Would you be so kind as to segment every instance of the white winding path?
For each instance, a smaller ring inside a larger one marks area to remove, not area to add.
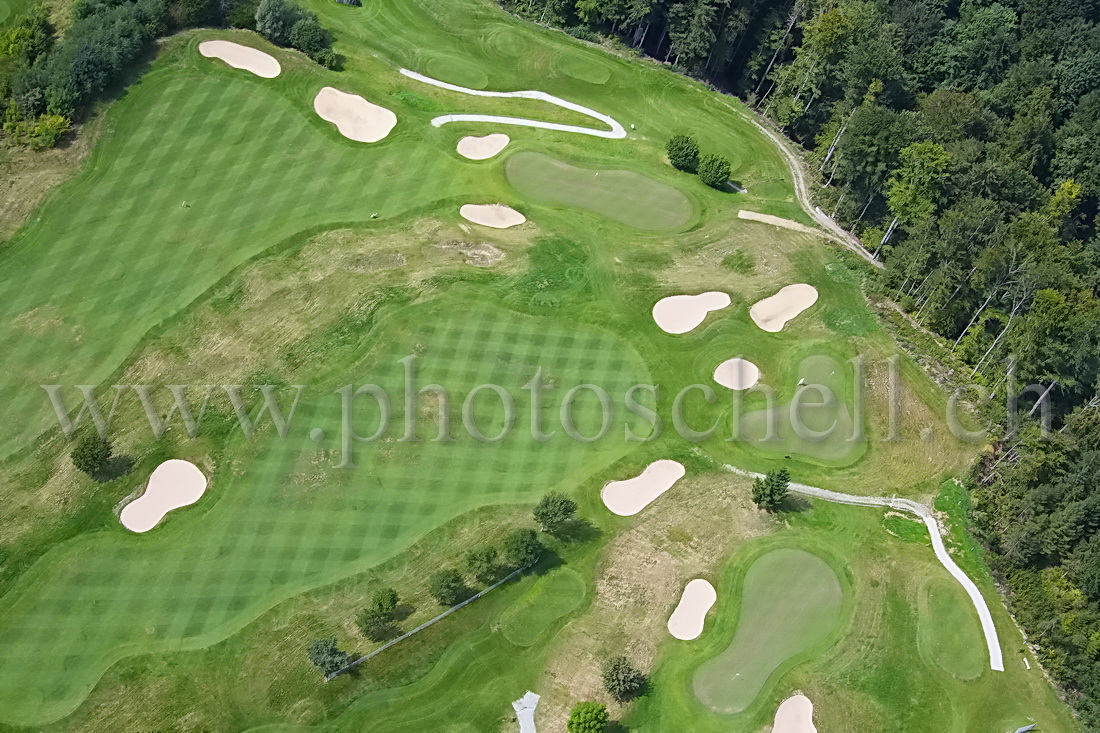
[[[875,497],[851,495],[792,482],[788,485],[792,492],[826,501],[851,505],[885,507],[915,514],[922,519],[928,530],[936,557],[952,576],[961,584],[971,600],[978,614],[987,645],[991,670],[1004,671],[1003,657],[995,624],[985,599],[975,584],[953,560],[944,545],[939,525],[931,509],[925,505],[908,499],[893,497]],[[727,464],[725,468],[735,473],[752,478],[762,478],[763,474],[746,471]]]
[[[497,92],[472,89],[441,81],[407,69],[401,69],[400,73],[412,79],[441,88],[469,95],[485,97],[523,98],[543,101],[591,117],[608,125],[611,129],[607,131],[579,126],[539,121],[525,118],[492,115],[460,114],[439,116],[430,121],[435,128],[451,122],[481,122],[530,127],[582,134],[611,139],[621,139],[626,137],[626,130],[613,118],[586,107],[537,90],[506,92]]]

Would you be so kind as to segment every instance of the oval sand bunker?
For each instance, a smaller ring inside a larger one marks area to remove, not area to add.
[[[523,214],[505,205],[499,204],[489,204],[485,205],[465,204],[460,209],[460,215],[471,222],[485,226],[501,229],[523,224],[526,220]]]
[[[710,291],[695,295],[680,295],[663,298],[654,305],[652,312],[654,320],[661,329],[670,334],[680,334],[688,332],[700,325],[709,313],[729,306],[731,302],[730,296],[724,292]]]
[[[705,617],[707,613],[717,600],[717,594],[711,583],[704,579],[693,579],[686,586],[683,592],[679,603],[667,622],[668,631],[674,637],[681,640],[693,640],[700,636],[704,628]]]
[[[740,358],[734,358],[725,361],[718,365],[713,374],[714,380],[719,384],[732,390],[743,390],[751,388],[759,381],[760,371],[758,367],[750,361]]]
[[[687,471],[678,461],[664,459],[653,462],[638,476],[625,480],[609,482],[604,488],[601,494],[603,502],[608,509],[619,516],[631,516],[638,513],[675,484]]]
[[[493,157],[502,151],[510,141],[509,135],[496,133],[483,136],[465,136],[457,143],[457,152],[465,158],[473,160],[485,160]]]
[[[397,123],[397,116],[390,110],[367,101],[361,96],[340,91],[332,87],[323,87],[314,98],[314,109],[321,118],[334,124],[342,135],[357,142],[373,143],[384,139]]]
[[[775,716],[772,733],[818,733],[812,721],[813,705],[809,698],[800,694],[789,697],[780,705]]]
[[[756,303],[750,308],[750,315],[754,322],[762,329],[769,332],[780,332],[788,322],[813,305],[818,300],[818,292],[813,286],[803,283],[786,286],[775,294]]]
[[[243,69],[264,78],[276,78],[281,72],[281,67],[278,61],[271,55],[259,50],[233,42],[221,40],[213,40],[200,43],[199,48],[200,55],[210,58],[218,58],[235,68]]]
[[[134,532],[141,533],[148,531],[156,526],[169,511],[196,503],[206,490],[207,480],[203,473],[193,464],[185,460],[171,459],[159,465],[151,474],[145,492],[138,498],[125,506],[120,513],[120,521],[128,529]]]

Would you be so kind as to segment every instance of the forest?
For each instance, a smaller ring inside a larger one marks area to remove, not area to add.
[[[1100,238],[1097,233],[1100,160],[1100,1],[992,2],[985,0],[503,0],[508,10],[590,41],[607,40],[625,50],[642,53],[740,98],[801,147],[813,175],[815,202],[882,259],[886,268],[869,284],[875,295],[900,305],[914,324],[937,335],[937,349],[948,358],[957,384],[980,385],[993,397],[986,407],[1001,431],[974,470],[972,519],[1014,612],[1087,727],[1100,730],[1100,490],[1093,479],[1100,468],[1100,373]],[[1007,393],[1029,385],[1015,413],[1006,406]],[[1046,437],[1035,423],[1046,409],[1051,416]]]

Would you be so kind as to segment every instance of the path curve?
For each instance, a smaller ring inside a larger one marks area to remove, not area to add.
[[[412,79],[441,88],[469,95],[485,97],[522,98],[543,101],[591,117],[608,125],[611,129],[607,131],[579,126],[547,122],[524,118],[492,115],[462,114],[442,115],[431,120],[431,124],[436,127],[452,122],[486,122],[509,125],[530,127],[583,134],[610,139],[621,139],[626,137],[626,132],[622,125],[613,118],[586,107],[537,90],[498,92],[473,89],[441,81],[407,69],[401,69],[400,73]]]
[[[788,147],[793,144],[786,138],[758,120],[751,112],[747,112],[727,103],[728,107],[751,123],[773,142],[780,152],[792,174],[792,178],[797,199],[802,208],[821,226],[826,230],[823,234],[830,239],[857,253],[864,259],[879,269],[884,269],[884,264],[863,246],[859,239],[836,223],[832,218],[813,203],[809,194],[801,159]]]
[[[978,587],[953,560],[944,545],[940,527],[931,509],[926,505],[907,499],[895,497],[875,497],[846,494],[792,482],[789,486],[791,492],[826,501],[850,505],[884,507],[915,514],[921,518],[928,530],[936,557],[952,576],[961,584],[971,600],[978,614],[987,645],[991,670],[1004,671],[1003,657],[995,624],[988,606]],[[725,468],[734,473],[753,478],[764,478],[763,474],[751,472],[726,464]]]

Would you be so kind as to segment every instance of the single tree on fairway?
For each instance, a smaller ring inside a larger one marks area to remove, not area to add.
[[[698,169],[698,176],[703,183],[714,188],[723,188],[729,180],[731,168],[728,159],[715,154],[702,157]]]
[[[585,701],[576,704],[572,710],[566,726],[567,733],[604,733],[610,722],[610,717],[604,704]]]
[[[636,696],[641,690],[646,680],[646,675],[634,667],[625,656],[618,656],[606,661],[602,671],[602,678],[606,691],[621,703]]]
[[[71,453],[71,460],[76,468],[98,480],[103,474],[112,456],[113,450],[110,441],[101,437],[96,433],[92,432],[84,435],[74,447]]]
[[[753,484],[752,495],[753,501],[760,507],[770,511],[774,510],[786,500],[788,494],[790,479],[789,472],[785,469],[780,469],[755,480]]]
[[[544,531],[550,534],[555,534],[565,527],[573,518],[577,509],[577,503],[561,492],[554,491],[546,494],[539,502],[533,512],[534,518]]]
[[[509,567],[518,568],[531,564],[539,557],[543,548],[534,529],[528,528],[520,528],[513,531],[507,535],[503,543],[503,553],[505,562]]]
[[[327,676],[348,665],[352,660],[351,655],[338,649],[336,638],[314,639],[307,648],[307,655],[310,661],[321,671],[323,675]]]
[[[685,134],[678,134],[670,138],[666,146],[666,151],[672,165],[680,170],[688,172],[695,172],[699,162],[699,146],[694,138]]]
[[[429,579],[429,593],[441,604],[447,606],[453,606],[466,598],[468,591],[461,575],[456,569],[442,569],[432,574]]]
[[[496,548],[488,546],[469,551],[465,557],[466,570],[480,583],[489,584],[497,578],[499,572],[498,553]]]

